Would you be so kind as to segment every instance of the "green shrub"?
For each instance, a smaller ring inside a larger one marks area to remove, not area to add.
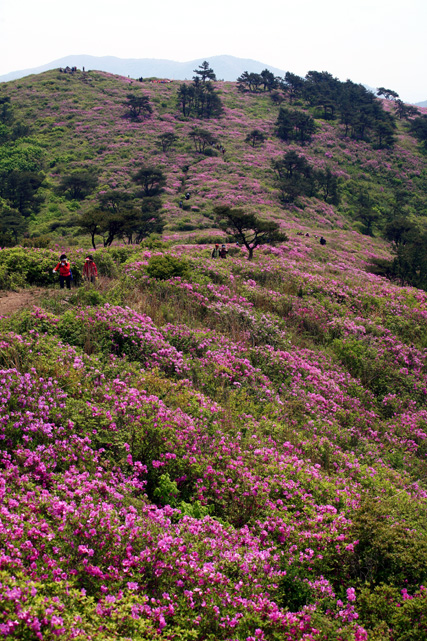
[[[185,218],[181,220],[174,226],[174,230],[181,231],[192,231],[199,228],[199,224],[192,222],[189,218]]]
[[[98,261],[98,257],[102,256],[103,260],[107,256],[112,259],[113,262],[120,265],[124,263],[137,252],[137,248],[131,244],[127,246],[117,247],[113,247],[103,250],[97,250],[96,255]]]
[[[390,639],[397,641],[424,641],[427,636],[427,592],[425,588],[412,594],[407,594],[406,590],[400,590],[390,585],[383,584],[376,586],[366,585],[361,590],[357,600],[357,610],[360,618],[360,622],[367,630],[372,641],[386,641]]]
[[[166,280],[175,277],[185,276],[188,268],[188,264],[184,261],[169,255],[156,255],[158,256],[153,256],[148,260],[147,272],[150,277],[162,280]]]
[[[52,240],[49,236],[42,235],[37,237],[25,239],[21,243],[23,247],[44,248],[49,248],[51,244]]]
[[[9,270],[7,265],[0,264],[0,290],[15,290],[25,286],[25,275],[17,273],[15,273],[11,270]]]
[[[175,506],[179,492],[176,482],[171,480],[169,474],[166,473],[161,475],[157,485],[154,490],[153,493],[154,498],[162,505],[168,505]]]
[[[10,638],[31,640],[36,638],[65,640],[73,638],[78,640],[91,639],[98,641],[106,641],[110,639],[137,639],[141,641],[149,641],[157,636],[153,623],[146,618],[133,616],[133,608],[141,602],[141,597],[126,590],[112,605],[107,601],[95,599],[84,591],[72,587],[64,582],[30,581],[22,573],[15,571],[13,576],[5,572],[0,573],[1,586],[9,596],[2,604],[0,615],[0,624],[14,620],[13,632],[6,635]],[[39,622],[41,632],[36,635],[34,631],[34,622]],[[25,612],[20,600],[25,604]],[[189,635],[181,639],[191,639]],[[26,616],[19,616],[24,611]],[[108,616],[104,615],[108,610]]]
[[[17,286],[21,287],[25,285],[51,286],[57,281],[58,275],[51,273],[58,261],[58,257],[56,253],[46,249],[25,248],[21,247],[15,247],[13,248],[6,248],[0,251],[0,278],[2,289],[12,289]]]
[[[99,291],[100,290],[93,288],[95,287],[88,282],[86,285],[75,290],[69,301],[72,304],[87,306],[103,306],[107,301],[108,303],[106,296]]]
[[[355,579],[371,581],[382,581],[389,584],[406,585],[409,589],[427,583],[427,519],[425,514],[419,510],[417,504],[402,495],[382,499],[368,498],[352,516],[353,526],[352,536],[358,541],[350,570]]]

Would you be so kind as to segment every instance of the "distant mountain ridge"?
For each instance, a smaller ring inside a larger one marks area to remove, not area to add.
[[[235,81],[245,71],[260,73],[263,69],[267,68],[276,75],[283,76],[287,72],[258,61],[226,55],[214,56],[196,59],[185,62],[178,62],[166,59],[126,59],[110,56],[101,57],[88,55],[71,55],[53,61],[41,66],[30,69],[16,71],[0,76],[0,82],[6,82],[19,79],[28,75],[37,74],[60,67],[77,67],[81,69],[84,67],[86,71],[93,70],[103,71],[118,75],[136,78],[141,77],[158,77],[179,80],[191,79],[194,74],[194,69],[198,67],[204,60],[208,60],[218,79],[229,81]]]

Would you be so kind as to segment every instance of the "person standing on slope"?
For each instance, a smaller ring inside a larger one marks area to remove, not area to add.
[[[218,258],[220,255],[219,244],[216,244],[212,252],[211,257],[214,258]]]
[[[67,289],[71,289],[71,281],[72,277],[71,273],[70,264],[65,254],[60,255],[60,261],[53,270],[53,274],[54,273],[59,271],[59,280],[61,289],[63,289],[65,283],[67,288]]]
[[[93,258],[91,255],[87,255],[83,268],[83,279],[87,282],[95,283],[97,276],[98,278],[98,273],[96,265],[93,260]]]

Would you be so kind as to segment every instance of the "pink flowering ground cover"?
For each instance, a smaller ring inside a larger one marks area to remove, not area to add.
[[[192,245],[151,250],[105,250],[104,264],[112,269],[110,281],[74,289],[65,304],[59,289],[42,298],[37,306],[0,320],[0,636],[13,639],[159,639],[247,641],[310,640],[424,639],[427,633],[426,586],[427,297],[424,292],[395,285],[364,271],[371,255],[384,255],[385,247],[372,239],[364,245],[350,232],[332,232],[325,249],[307,237],[292,235],[285,246],[259,249],[251,263],[239,249],[224,260],[211,260],[209,249]],[[168,252],[187,266],[184,275],[163,281],[149,276],[147,268],[151,255]],[[82,250],[69,250],[68,255],[78,263]]]
[[[136,189],[131,177],[144,165],[161,167],[167,180],[162,198],[168,238],[184,230],[192,231],[198,239],[217,233],[212,223],[212,209],[218,205],[239,207],[268,219],[284,221],[307,228],[321,230],[360,229],[362,224],[358,219],[357,194],[362,191],[368,192],[375,205],[376,212],[385,223],[396,212],[422,216],[427,176],[423,154],[405,119],[395,119],[395,146],[380,148],[371,140],[355,140],[348,133],[341,119],[324,120],[313,106],[306,112],[314,115],[316,128],[310,143],[304,146],[280,140],[275,132],[280,106],[271,99],[270,91],[253,94],[239,92],[236,82],[216,82],[215,87],[223,106],[222,116],[205,119],[185,118],[179,107],[177,97],[179,81],[166,84],[139,81],[96,71],[87,73],[63,74],[54,70],[5,84],[2,88],[4,97],[10,99],[15,119],[32,126],[25,137],[2,146],[0,172],[13,169],[45,173],[40,209],[30,222],[30,233],[55,236],[55,223],[62,223],[61,231],[71,241],[76,230],[71,229],[76,212],[86,212],[99,206],[99,196],[112,189],[128,195]],[[319,193],[315,196],[303,196],[292,203],[282,203],[271,162],[282,158],[291,150],[306,160],[313,171],[329,171],[339,182],[341,201],[333,204]],[[99,178],[98,186],[88,197],[77,201],[66,197],[56,189],[68,172],[94,170]],[[147,97],[152,110],[150,117],[136,121],[126,117],[126,99],[129,94]],[[203,154],[195,148],[190,136],[194,128],[201,128],[218,141]],[[264,135],[264,142],[254,147],[246,141],[248,133],[256,129]],[[177,137],[174,143],[167,151],[160,145],[161,137],[171,133]],[[393,101],[377,100],[378,110],[394,111]],[[307,110],[308,104],[290,104],[286,100],[283,105]],[[183,197],[187,191],[192,196],[188,202]]]

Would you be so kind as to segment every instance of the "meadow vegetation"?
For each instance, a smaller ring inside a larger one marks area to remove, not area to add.
[[[426,631],[426,424],[427,295],[422,291],[393,284],[365,271],[368,257],[385,251],[375,240],[357,249],[357,233],[331,232],[324,248],[312,237],[294,235],[283,246],[258,248],[250,262],[243,247],[222,260],[210,258],[210,247],[188,245],[146,247],[126,245],[97,250],[95,258],[102,276],[95,285],[81,285],[66,295],[55,287],[50,267],[58,255],[51,249],[11,248],[0,251],[2,277],[47,288],[38,305],[1,320],[1,595],[1,631],[5,637],[36,639],[299,639],[425,639]],[[81,248],[67,252],[78,279],[85,253]]]
[[[9,181],[0,196],[11,246],[0,250],[0,290],[39,289],[38,304],[0,318],[0,636],[12,639],[124,641],[425,641],[427,626],[427,293],[406,283],[410,278],[423,287],[423,266],[415,250],[414,227],[423,230],[426,180],[425,156],[402,115],[387,144],[375,135],[351,137],[351,123],[340,122],[342,112],[300,96],[298,78],[289,77],[287,94],[266,74],[208,88],[210,69],[201,67],[195,84],[141,82],[97,72],[68,74],[54,71],[0,87],[5,123],[0,169]],[[282,140],[275,131],[282,101],[308,113],[316,125],[310,141]],[[236,222],[258,224],[264,241],[254,247],[230,242]],[[62,251],[70,258],[74,282],[71,292],[59,290],[53,269]],[[163,236],[120,226],[122,219],[144,221],[141,212],[163,228]],[[93,252],[100,276],[94,285],[81,281],[87,251]],[[276,167],[291,188],[303,184],[306,191],[285,202]],[[226,260],[211,258],[212,243],[229,240]],[[81,225],[92,218],[99,223],[93,235],[97,249],[91,250],[91,233]],[[29,123],[31,130],[13,138],[12,123]],[[120,227],[109,244],[113,228],[101,227],[104,218]],[[204,149],[201,129],[216,137]],[[182,113],[182,99],[193,100],[189,114]],[[20,211],[15,194],[26,194]],[[378,127],[391,119],[378,116]],[[132,95],[148,96],[138,104]]]

